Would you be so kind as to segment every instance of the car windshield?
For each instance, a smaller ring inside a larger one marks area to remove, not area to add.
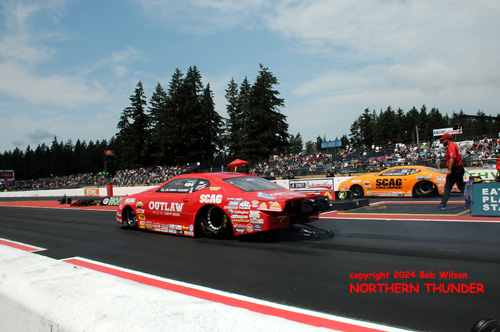
[[[405,176],[420,172],[420,170],[415,168],[392,168],[394,169],[390,169],[380,174],[380,176]]]
[[[260,191],[271,190],[283,190],[284,188],[270,181],[257,177],[236,177],[234,178],[228,178],[223,180],[226,182],[246,192]]]

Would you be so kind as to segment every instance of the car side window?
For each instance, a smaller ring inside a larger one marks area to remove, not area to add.
[[[415,173],[420,172],[420,170],[412,168],[399,168],[395,169],[390,169],[379,175],[382,176],[405,176],[410,175]]]
[[[390,169],[386,171],[383,173],[379,175],[381,176],[395,176],[402,175],[402,172],[400,172],[404,169]]]
[[[191,193],[209,186],[210,182],[204,179],[190,178],[182,178],[180,179],[175,179],[167,183],[157,190],[157,192],[172,193]]]
[[[167,183],[159,189],[158,188],[157,192],[173,193],[190,193],[194,190],[193,189],[197,182],[197,179],[191,178],[183,178],[179,179],[175,179]]]
[[[193,191],[194,192],[205,188],[209,186],[210,186],[210,182],[207,180],[203,179],[199,179],[198,182],[195,187]]]

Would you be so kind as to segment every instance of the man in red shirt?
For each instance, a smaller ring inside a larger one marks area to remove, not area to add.
[[[447,173],[445,185],[445,190],[440,205],[438,205],[438,208],[444,210],[449,199],[452,187],[455,183],[459,190],[464,193],[465,184],[463,180],[464,171],[460,149],[454,142],[450,133],[445,133],[440,139],[445,147],[447,147],[446,154],[446,161]],[[469,208],[468,204],[466,204],[466,208]]]
[[[496,166],[497,174],[495,178],[495,182],[500,182],[500,154],[496,162]]]

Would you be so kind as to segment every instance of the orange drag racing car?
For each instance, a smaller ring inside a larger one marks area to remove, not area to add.
[[[441,171],[435,168],[420,166],[406,165],[408,166],[398,166],[392,167],[377,173],[372,173],[353,177],[343,182],[339,186],[338,190],[350,190],[352,197],[375,196],[389,196],[393,197],[404,196],[431,196],[437,194],[443,194],[446,177],[446,170]]]

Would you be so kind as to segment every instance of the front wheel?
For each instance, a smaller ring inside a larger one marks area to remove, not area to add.
[[[207,237],[220,239],[221,238],[226,238],[233,235],[231,222],[226,214],[223,210],[216,206],[210,206],[202,211],[201,210],[200,219],[200,224],[202,231]]]
[[[359,185],[353,185],[350,189],[350,190],[352,197],[359,198],[364,196],[364,192],[363,188]]]
[[[432,196],[435,191],[435,188],[433,183],[428,181],[421,181],[416,184],[414,190],[416,194],[423,197],[427,197]]]
[[[137,215],[136,214],[133,210],[134,209],[129,208],[124,211],[124,220],[127,226],[132,229],[137,229],[138,227]]]

